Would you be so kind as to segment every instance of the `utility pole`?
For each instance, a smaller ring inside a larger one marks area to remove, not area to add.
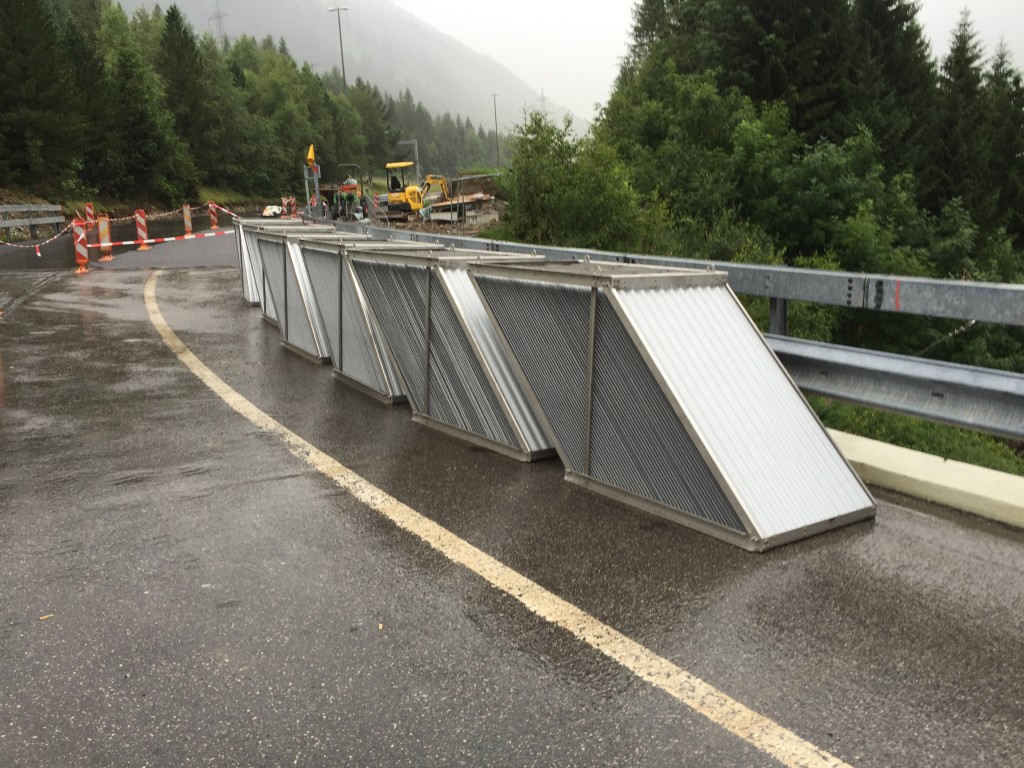
[[[347,94],[347,81],[345,69],[344,49],[340,16],[341,11],[346,11],[350,9],[346,6],[340,6],[327,9],[330,12],[335,12],[337,17],[339,40],[341,59],[343,90]]]
[[[496,102],[497,93],[491,93],[494,105],[495,134],[496,156],[496,168],[500,166],[500,150],[498,130],[498,126]]]
[[[226,47],[227,39],[223,23],[223,19],[230,14],[228,14],[221,11],[220,7],[219,0],[216,0],[215,9],[215,13],[209,18],[216,21],[217,34],[223,45]]]

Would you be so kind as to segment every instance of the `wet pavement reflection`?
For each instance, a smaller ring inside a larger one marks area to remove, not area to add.
[[[335,381],[328,366],[315,366],[281,348],[278,332],[243,303],[229,236],[172,253],[154,247],[143,264],[128,261],[81,276],[0,273],[0,645],[0,765],[403,765],[757,766],[777,763],[535,615],[354,500],[226,406],[176,359],[153,330],[142,299],[150,267],[169,262],[155,289],[163,316],[188,347],[223,380],[272,417],[390,494],[534,581],[807,740],[855,766],[1020,764],[1024,751],[1024,536],[999,527],[880,501],[878,518],[757,556],[567,484],[557,459],[525,466],[412,423],[407,406],[386,406]]]

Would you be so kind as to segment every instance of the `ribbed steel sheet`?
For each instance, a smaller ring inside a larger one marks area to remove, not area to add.
[[[481,252],[467,253],[384,250],[374,254],[371,246],[352,256],[352,269],[371,307],[405,385],[417,420],[524,461],[552,454],[552,445],[516,376],[465,269],[466,263],[491,258],[509,262],[509,258]]]
[[[426,397],[427,390],[425,365],[426,351],[426,298],[429,270],[426,266],[394,269],[390,265],[361,259],[352,259],[353,273],[371,308],[402,378],[409,401],[415,411],[425,413],[427,408]]]
[[[508,404],[509,410],[516,415],[515,422],[522,431],[522,438],[530,451],[539,452],[552,448],[551,441],[546,434],[514,372],[513,368],[501,343],[498,333],[480,300],[467,269],[440,269],[436,274],[444,283],[447,296],[464,326],[464,332],[482,358],[484,363],[481,369],[489,372],[492,379],[497,397]]]
[[[341,311],[340,294],[337,288],[341,280],[341,263],[338,255],[326,246],[320,247],[311,244],[301,243],[301,253],[309,276],[314,299],[326,332],[329,352],[332,360],[340,360],[341,344],[340,323],[331,321],[339,317]]]
[[[741,507],[747,510],[753,534],[766,541],[874,506],[871,498],[727,286],[687,288],[676,301],[660,290],[613,291],[642,344],[658,362],[672,396],[681,403],[696,432],[702,435],[721,473],[728,479]]]
[[[606,296],[598,293],[596,311],[590,464],[587,474],[597,480],[672,508],[686,510],[710,522],[738,532],[744,532],[743,525],[693,441],[674,412],[670,401],[650,372],[639,350]]]
[[[232,222],[236,235],[236,249],[239,261],[243,300],[252,306],[263,305],[262,288],[262,266],[260,254],[256,242],[256,232],[288,232],[300,231],[306,234],[317,232],[326,233],[336,231],[329,225],[307,225],[295,220],[284,219],[234,218]],[[368,240],[367,236],[355,233],[344,233],[344,237],[353,240]]]
[[[278,326],[284,346],[315,362],[331,360],[329,338],[300,246],[301,239],[291,239],[286,233],[279,231],[256,231],[255,239],[262,263],[265,290],[263,298],[264,318]]]
[[[262,274],[260,294],[262,317],[276,326],[280,324],[278,306],[284,307],[286,294],[285,281],[285,272],[286,250],[284,240],[265,239],[258,233],[254,233],[254,252],[258,254],[260,267]]]
[[[477,282],[517,357],[549,420],[563,461],[570,470],[583,475],[585,469],[585,435],[588,406],[586,394],[588,371],[590,289],[578,285],[545,286],[529,281],[490,277]],[[522,354],[534,348],[541,354]]]
[[[325,332],[312,294],[311,283],[297,243],[290,241],[286,245],[287,258],[286,263],[287,313],[288,322],[281,327],[283,341],[287,347],[313,360],[321,362],[330,358]]]
[[[427,414],[442,423],[457,426],[473,434],[482,436],[513,449],[518,448],[517,437],[504,414],[495,391],[490,385],[446,293],[443,279],[436,271],[430,274],[431,286],[430,313],[430,358],[428,367],[429,387]]]
[[[337,377],[379,399],[391,403],[405,401],[405,395],[366,303],[352,273],[348,250],[352,243],[316,236],[300,240],[298,245],[310,278],[313,297],[327,336],[329,352]]]
[[[565,264],[534,267],[480,265],[469,270],[516,363],[516,372],[528,386],[554,435],[570,480],[752,550],[760,550],[873,515],[874,501],[838,450],[726,284],[724,274],[623,265]]]

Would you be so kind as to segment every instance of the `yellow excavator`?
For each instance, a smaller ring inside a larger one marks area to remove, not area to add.
[[[421,186],[406,184],[405,171],[415,164],[411,161],[386,163],[388,183],[387,210],[389,218],[400,216],[404,218],[411,213],[416,213],[426,206],[436,202],[449,202],[451,198],[446,178],[441,175],[427,174]],[[440,197],[428,200],[428,196],[435,185],[440,191]]]

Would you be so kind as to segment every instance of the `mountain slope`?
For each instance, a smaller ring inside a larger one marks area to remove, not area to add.
[[[493,93],[497,93],[498,122],[502,131],[521,120],[525,109],[540,107],[541,96],[504,66],[423,22],[386,0],[376,0],[372,3],[352,3],[341,16],[347,78],[350,83],[359,77],[396,96],[408,87],[415,99],[422,102],[433,115],[448,112],[470,118],[476,124],[491,127],[495,123]],[[241,0],[220,0],[224,31],[231,40],[244,34],[261,40],[268,35],[284,39],[293,57],[299,62],[308,61],[315,71],[325,72],[341,64],[336,14],[326,11],[333,4],[325,0],[285,0],[260,6]],[[198,34],[216,31],[216,0],[175,0]],[[143,6],[150,8],[155,4],[148,0],[120,0],[128,14]],[[547,100],[547,110],[558,121],[567,110]]]

